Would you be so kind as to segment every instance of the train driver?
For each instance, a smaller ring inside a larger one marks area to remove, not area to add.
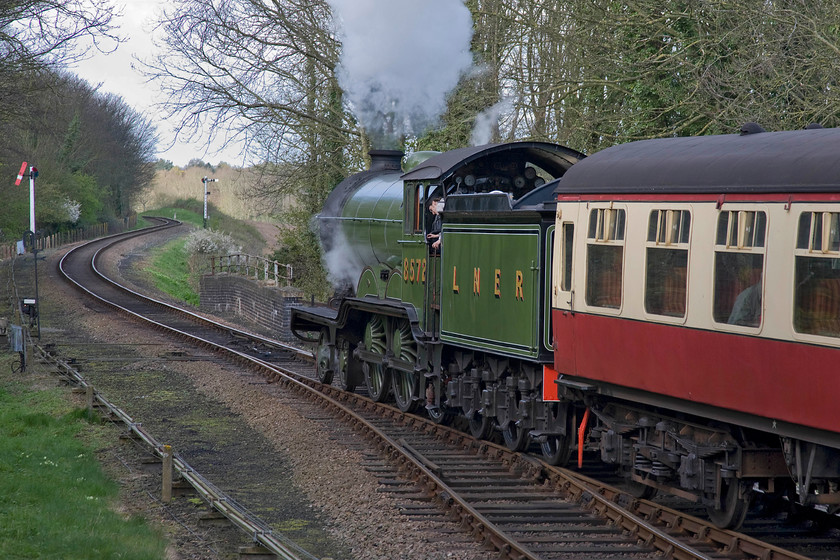
[[[427,235],[427,239],[434,251],[438,251],[441,245],[441,238],[442,222],[440,212],[442,209],[443,203],[439,197],[434,197],[429,204],[429,210],[434,217],[431,229]]]

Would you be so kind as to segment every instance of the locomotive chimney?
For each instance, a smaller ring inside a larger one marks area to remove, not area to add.
[[[369,152],[371,160],[370,171],[400,171],[402,160],[404,153],[399,150],[382,150],[374,149]]]

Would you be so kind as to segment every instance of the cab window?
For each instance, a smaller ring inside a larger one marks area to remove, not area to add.
[[[404,207],[405,216],[404,217],[404,232],[407,234],[423,234],[423,218],[424,214],[423,203],[423,184],[413,185],[410,184],[405,187],[405,199],[406,203]]]

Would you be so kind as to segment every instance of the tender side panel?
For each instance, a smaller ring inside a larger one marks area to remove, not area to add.
[[[541,268],[541,230],[538,224],[514,225],[460,225],[443,227],[441,311],[441,340],[473,348],[534,359],[539,355],[539,346],[542,339],[543,318],[540,285],[543,274]]]

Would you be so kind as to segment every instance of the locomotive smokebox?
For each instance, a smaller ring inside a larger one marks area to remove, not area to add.
[[[400,255],[398,240],[402,232],[402,215],[403,183],[400,178],[403,172],[401,167],[403,152],[396,150],[370,150],[371,164],[370,169],[353,175],[338,184],[328,197],[323,210],[317,217],[317,222],[324,263],[333,286],[341,289],[354,288],[362,270],[367,266],[380,271],[384,269],[390,270],[399,263]]]

